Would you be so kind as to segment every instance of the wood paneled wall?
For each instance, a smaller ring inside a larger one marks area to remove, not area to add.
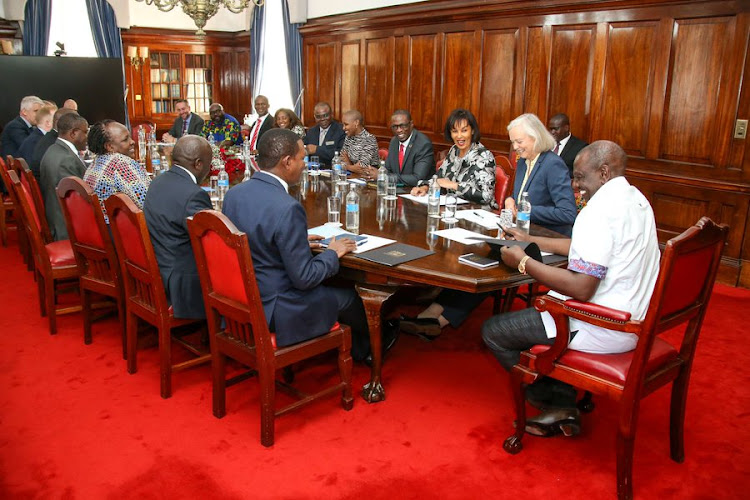
[[[733,139],[735,120],[750,118],[750,96],[744,81],[750,73],[748,46],[750,27],[750,3],[745,1],[571,0],[510,1],[464,0],[460,2],[443,0],[313,20],[302,29],[306,124],[311,126],[314,102],[329,100],[337,117],[351,107],[362,111],[367,129],[383,140],[390,139],[389,118],[394,108],[410,109],[417,127],[431,137],[437,149],[448,148],[442,133],[444,119],[456,106],[471,109],[479,120],[484,145],[497,152],[509,152],[509,143],[506,127],[510,120],[523,112],[534,112],[544,121],[560,111],[569,114],[573,134],[589,141],[608,139],[617,142],[630,154],[628,178],[643,191],[653,205],[661,240],[669,239],[705,215],[731,226],[720,278],[724,281],[750,286],[750,150],[745,139]]]
[[[151,52],[163,52],[178,51],[194,54],[213,54],[213,65],[214,85],[212,101],[222,103],[226,112],[241,120],[244,115],[252,112],[252,98],[250,76],[250,39],[248,33],[231,33],[209,32],[203,41],[199,39],[190,31],[180,31],[161,29],[134,28],[122,31],[123,49],[127,55],[127,46],[147,46]],[[126,56],[125,61],[126,80],[129,86],[128,103],[129,117],[132,123],[147,122],[156,123],[159,131],[168,131],[176,117],[176,113],[152,115],[149,62],[137,69],[131,65]],[[141,96],[141,100],[135,100],[137,95]]]

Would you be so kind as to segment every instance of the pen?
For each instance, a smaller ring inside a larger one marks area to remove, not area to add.
[[[476,211],[472,212],[479,217],[482,218],[484,218],[484,216],[480,213]]]

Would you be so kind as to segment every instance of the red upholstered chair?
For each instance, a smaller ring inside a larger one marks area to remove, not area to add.
[[[351,410],[353,403],[351,384],[352,359],[350,354],[351,334],[349,326],[337,324],[326,334],[294,345],[276,348],[275,335],[269,332],[256,280],[247,236],[241,232],[221,212],[206,210],[188,218],[188,227],[200,276],[211,339],[213,379],[213,413],[218,418],[225,416],[225,368],[226,358],[230,357],[256,370],[261,386],[261,443],[266,447],[274,444],[274,418],[339,390],[342,394],[341,402],[344,410]],[[275,379],[276,371],[297,362],[331,350],[337,350],[340,382],[314,394],[307,395]],[[275,383],[301,400],[275,411]]]
[[[386,161],[388,156],[388,149],[386,148],[380,148],[378,151],[379,157],[381,161]]]
[[[591,304],[570,300],[564,302],[550,297],[538,298],[534,306],[540,311],[549,311],[555,319],[558,333],[553,346],[536,346],[522,354],[520,363],[511,372],[517,415],[516,433],[505,441],[504,449],[513,455],[522,449],[521,439],[525,431],[525,387],[544,374],[590,392],[611,397],[619,404],[617,439],[617,482],[618,498],[632,499],[632,460],[640,399],[672,381],[670,425],[671,458],[677,462],[684,461],[683,429],[688,385],[695,350],[728,231],[728,226],[715,224],[705,216],[694,226],[667,242],[661,261],[659,274],[646,316],[642,321],[631,320],[630,314]],[[575,318],[609,329],[638,335],[638,342],[634,351],[618,354],[591,354],[567,349],[569,339],[568,318]],[[659,337],[661,333],[685,324],[686,326],[679,349]]]
[[[13,197],[10,193],[10,180],[6,179],[7,171],[6,163],[0,157],[0,179],[7,187],[9,193],[1,195],[0,204],[0,240],[3,246],[7,246],[7,241],[8,229],[15,229],[20,236],[21,231],[15,215],[18,210]]]
[[[11,202],[14,203],[14,215],[16,219],[18,239],[19,243],[19,250],[26,265],[29,272],[34,270],[34,264],[26,228],[21,219],[20,208],[17,198],[14,191],[11,187],[12,183],[7,174],[10,170],[15,171],[18,178],[23,180],[23,173],[19,165],[11,155],[8,155],[6,164],[4,169],[0,167],[0,174],[7,188]]]
[[[21,183],[15,171],[7,172],[19,203],[21,219],[26,227],[33,258],[35,262],[35,275],[37,280],[41,314],[48,317],[50,334],[56,334],[56,314],[64,314],[81,311],[80,305],[64,307],[58,305],[58,293],[63,286],[69,286],[77,282],[80,272],[69,240],[51,241],[45,239],[49,232],[46,219],[43,212],[38,212],[29,189]]]
[[[160,359],[160,387],[161,397],[165,399],[171,397],[172,372],[186,369],[210,361],[210,353],[172,334],[174,328],[189,325],[200,326],[203,320],[185,319],[175,318],[171,307],[168,302],[143,212],[125,194],[117,193],[104,201],[114,239],[125,292],[126,318],[127,369],[130,374],[137,372],[136,349],[139,319],[157,328],[158,332]],[[181,344],[197,357],[176,364],[172,363],[172,340]]]
[[[57,185],[57,194],[60,200],[74,254],[81,270],[79,281],[83,314],[84,336],[84,344],[91,344],[92,340],[91,329],[92,319],[93,293],[112,298],[116,303],[122,334],[123,357],[126,357],[126,330],[124,294],[119,265],[110,233],[98,198],[89,185],[78,177],[66,177]]]
[[[509,153],[509,160],[513,170],[515,171],[517,166],[517,162],[518,158],[516,153],[515,150],[511,149]]]
[[[495,198],[497,202],[500,209],[504,208],[504,201],[507,196],[508,189],[510,181],[510,177],[506,174],[504,170],[496,160],[496,171],[495,194]],[[499,158],[505,158],[500,156]]]

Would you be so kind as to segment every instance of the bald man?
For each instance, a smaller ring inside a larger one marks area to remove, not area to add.
[[[70,109],[77,112],[78,110],[78,105],[76,101],[72,99],[68,99],[63,103],[63,108]]]
[[[506,234],[519,240],[536,242],[542,250],[568,256],[568,269],[552,267],[529,258],[519,246],[502,248],[502,261],[551,289],[550,296],[565,300],[570,298],[628,312],[635,321],[645,317],[658,273],[660,256],[653,211],[645,196],[624,177],[628,158],[620,146],[610,141],[596,141],[582,150],[575,159],[573,183],[588,202],[575,221],[571,239],[533,237],[517,229],[505,228]],[[557,332],[551,315],[531,308],[492,317],[483,324],[482,333],[484,341],[504,368],[509,371],[520,361],[520,352],[538,344],[552,345]],[[527,388],[527,401],[544,411],[528,421],[526,429],[532,435],[549,436],[557,434],[574,435],[580,432],[579,412],[576,408],[576,389],[553,379],[543,378]],[[572,338],[569,349],[595,353],[621,353],[634,349],[638,340],[635,335],[609,330],[570,318],[569,325]]]
[[[209,196],[200,186],[210,171],[212,156],[211,148],[205,138],[193,135],[187,135],[176,141],[173,152],[173,165],[168,171],[157,177],[152,181],[145,198],[143,209],[165,289],[167,297],[173,307],[175,318],[205,318],[205,311],[197,269],[186,223],[186,218],[202,210],[212,208]]]

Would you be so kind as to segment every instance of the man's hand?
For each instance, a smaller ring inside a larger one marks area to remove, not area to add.
[[[176,139],[167,132],[165,132],[162,136],[162,141],[165,142],[170,142],[172,143],[176,142]]]
[[[338,257],[340,258],[349,253],[357,249],[356,241],[346,238],[338,240],[334,237],[328,246],[328,249],[336,251]]]
[[[306,145],[306,151],[307,151],[309,155],[313,155],[316,153],[317,149],[318,146],[314,144],[310,144]]]
[[[503,262],[508,266],[515,269],[517,268],[521,260],[526,254],[521,248],[517,246],[511,247],[501,247],[501,257]]]
[[[310,248],[320,248],[323,246],[318,242],[323,239],[324,239],[323,236],[313,234],[309,234],[308,236],[308,240]]]
[[[410,193],[412,196],[423,196],[427,194],[429,187],[427,186],[420,186],[412,188],[412,189]]]
[[[531,238],[529,234],[517,228],[508,227],[510,228],[502,228],[504,233],[505,239],[508,239],[520,241],[531,241]]]

